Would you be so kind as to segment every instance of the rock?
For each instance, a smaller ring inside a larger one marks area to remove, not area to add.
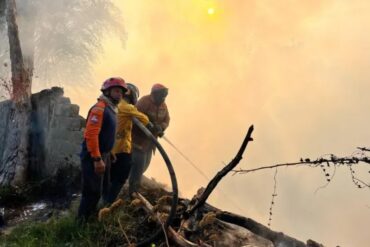
[[[79,168],[79,157],[80,147],[83,137],[83,129],[85,126],[85,121],[83,117],[79,116],[79,106],[71,103],[70,99],[63,96],[63,89],[58,87],[43,90],[31,96],[32,113],[31,114],[30,151],[30,156],[29,163],[26,170],[29,178],[33,180],[51,178],[56,174],[58,170],[68,166]],[[10,111],[10,101],[0,102],[0,143],[3,143],[5,137],[8,130],[8,122]],[[17,171],[4,171],[0,169],[0,177],[11,177],[15,178]],[[4,151],[2,145],[0,145],[0,157],[2,157]],[[10,173],[14,175],[9,176]]]
[[[55,116],[52,121],[51,123],[51,127],[55,129],[61,129],[65,132],[67,131],[65,130],[70,130],[74,132],[77,131],[81,131],[82,127],[84,127],[82,120],[81,122],[81,117],[77,117],[59,116]]]
[[[66,104],[64,103],[60,104],[60,103],[56,105],[54,110],[54,114],[57,116],[75,117],[78,116],[79,110],[79,106],[74,104]]]
[[[71,102],[70,98],[65,97],[61,97],[57,99],[57,102],[60,104],[71,104]]]

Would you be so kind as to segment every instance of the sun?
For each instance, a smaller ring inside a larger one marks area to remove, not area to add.
[[[207,11],[209,15],[213,15],[215,12],[214,8],[208,8],[208,11]]]

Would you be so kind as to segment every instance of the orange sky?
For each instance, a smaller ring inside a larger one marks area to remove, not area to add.
[[[85,115],[99,93],[98,89],[105,78],[117,75],[137,84],[143,95],[148,93],[152,84],[158,82],[165,84],[170,88],[168,103],[171,115],[171,123],[166,135],[170,139],[211,177],[234,157],[250,124],[255,124],[254,142],[250,144],[240,167],[249,168],[281,162],[297,161],[301,156],[314,158],[327,153],[349,155],[359,146],[369,146],[370,75],[369,71],[370,43],[370,2],[358,0],[349,1],[287,0],[275,1],[249,0],[212,1],[202,0],[172,0],[116,1],[123,13],[128,37],[124,48],[118,39],[106,37],[105,52],[96,65],[94,87],[88,90],[81,88],[65,88],[66,94],[71,97],[74,103],[81,105],[81,114]],[[368,230],[370,219],[370,203],[369,190],[357,190],[351,182],[348,169],[337,169],[334,181],[326,188],[314,193],[326,181],[321,170],[309,168],[283,168],[278,171],[277,195],[273,218],[272,228],[302,240],[311,238],[330,246],[367,246],[370,241]],[[215,192],[209,201],[216,206],[243,214],[267,225],[269,203],[273,188],[273,170],[253,174],[229,176],[219,185],[228,196]],[[182,195],[191,197],[200,186],[205,186],[207,182],[172,149],[162,141],[175,166]],[[169,181],[163,164],[157,154],[147,174],[161,181]],[[368,169],[359,169],[358,173],[365,181],[369,181]],[[214,15],[208,15],[208,8],[214,8]],[[236,203],[229,203],[230,197]]]

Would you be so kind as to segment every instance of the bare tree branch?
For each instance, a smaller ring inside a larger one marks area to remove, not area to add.
[[[251,136],[254,129],[253,125],[249,127],[249,128],[245,138],[237,154],[231,162],[220,171],[216,174],[216,175],[208,184],[205,190],[197,202],[191,207],[186,210],[184,214],[184,218],[188,218],[194,213],[197,208],[201,207],[205,203],[209,196],[223,177],[227,175],[232,169],[234,169],[243,157],[242,156],[246,148],[249,141],[253,141],[252,137]]]
[[[329,158],[325,158],[321,157],[315,160],[311,160],[307,158],[306,159],[302,159],[298,162],[277,164],[276,165],[264,166],[252,169],[244,169],[234,170],[234,174],[244,174],[257,171],[275,168],[281,167],[298,166],[304,165],[312,167],[319,167],[323,168],[325,164],[329,167],[334,164],[334,167],[345,166],[350,169],[353,183],[359,188],[370,188],[370,184],[369,184],[354,176],[355,172],[352,166],[361,163],[370,164],[370,157],[366,156],[365,153],[361,152],[356,155],[354,155],[347,157],[338,157],[332,154],[329,154]],[[333,177],[329,178],[330,174],[323,169],[328,182],[330,182]],[[370,150],[370,149],[366,148],[358,148],[364,151]]]
[[[304,162],[297,162],[293,163],[288,163],[273,165],[260,167],[252,169],[250,169],[244,170],[246,169],[233,170],[234,174],[244,174],[261,170],[276,168],[284,166],[296,166],[304,164],[307,164]]]
[[[357,147],[358,149],[362,151],[366,151],[370,152],[370,149],[365,147]]]

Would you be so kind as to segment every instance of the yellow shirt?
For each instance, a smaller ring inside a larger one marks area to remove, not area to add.
[[[117,128],[114,149],[113,147],[112,154],[123,153],[131,153],[132,149],[132,135],[131,135],[133,123],[131,118],[135,117],[146,126],[150,122],[147,116],[139,111],[137,109],[135,106],[128,103],[124,100],[122,100],[118,105],[117,124]]]

